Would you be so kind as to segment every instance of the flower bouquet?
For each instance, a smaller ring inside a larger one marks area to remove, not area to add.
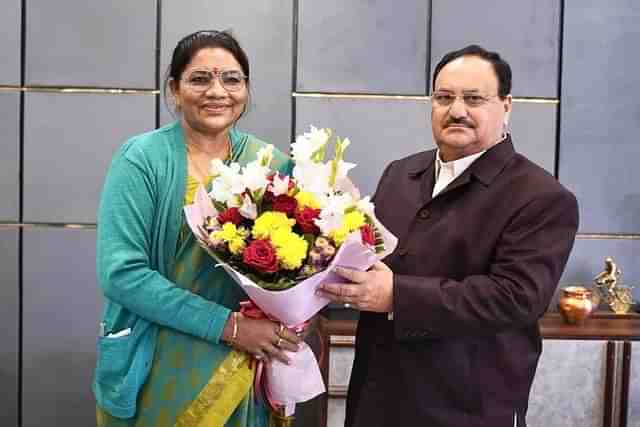
[[[187,221],[198,242],[243,289],[255,305],[268,317],[294,328],[307,321],[330,301],[314,293],[319,285],[326,282],[345,282],[333,271],[336,266],[365,270],[394,250],[398,240],[376,220],[369,197],[360,198],[357,191],[347,178],[348,171],[356,165],[343,160],[345,150],[350,143],[348,139],[336,138],[334,159],[325,162],[326,148],[331,139],[331,130],[317,129],[312,126],[311,131],[297,137],[292,146],[292,157],[295,162],[292,176],[282,176],[270,168],[273,146],[269,145],[259,151],[256,160],[241,168],[238,164],[225,165],[221,160],[212,160],[211,169],[213,178],[210,193],[200,186],[192,204],[184,207]],[[284,407],[286,416],[293,414],[296,402],[307,401],[326,390],[313,353],[305,344],[299,352],[289,354],[292,364],[286,365],[274,360],[266,369],[266,391],[270,402]]]

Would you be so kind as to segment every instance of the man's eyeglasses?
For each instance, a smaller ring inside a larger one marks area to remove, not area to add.
[[[234,70],[219,71],[199,70],[194,70],[186,78],[181,79],[193,92],[201,93],[207,91],[214,83],[214,79],[218,78],[223,88],[230,92],[241,90],[244,86],[247,78],[242,72]]]
[[[467,107],[479,107],[489,102],[493,98],[497,97],[499,95],[482,95],[478,93],[464,93],[460,96],[450,92],[437,91],[432,94],[432,102],[439,106],[446,107],[451,106],[459,97]]]

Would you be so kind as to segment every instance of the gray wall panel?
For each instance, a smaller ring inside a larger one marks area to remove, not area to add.
[[[629,393],[628,422],[627,427],[640,427],[640,343],[635,341],[632,345],[631,372],[629,384]]]
[[[635,71],[640,65],[640,57],[629,52],[636,52],[640,38],[640,3],[634,0],[615,1],[616,8],[608,3],[592,0],[577,2],[566,2],[565,9],[562,97],[562,114],[559,175],[562,181],[574,189],[581,204],[581,232],[621,232],[638,233],[640,229],[640,170],[637,166],[640,150],[637,136],[640,132],[640,79]]]
[[[231,29],[248,56],[251,67],[251,104],[248,112],[240,121],[237,127],[271,143],[287,153],[290,140],[291,122],[292,40],[292,0],[263,0],[259,1],[243,0],[228,2],[222,8],[218,3],[207,0],[195,0],[190,2],[188,7],[184,7],[184,2],[176,0],[167,0],[162,2],[162,18],[161,77],[165,75],[174,47],[181,38],[194,31],[214,29],[218,30]],[[166,123],[172,119],[162,104],[161,122]]]
[[[508,0],[493,0],[478,2],[459,0],[433,0],[431,64],[432,70],[446,52],[474,43],[498,52],[510,63],[513,73],[513,92],[515,96],[547,97],[556,98],[558,93],[559,36],[560,22],[560,2],[556,0],[521,0],[516,2]],[[575,6],[580,8],[581,3],[576,2]]]
[[[21,0],[4,0],[2,7],[2,14],[0,14],[0,59],[0,85],[19,85],[21,77],[20,75],[21,69],[21,4]]]
[[[93,223],[96,219],[96,211],[103,180],[114,151],[127,139],[137,134],[154,129],[155,97],[146,95],[60,94],[54,93],[26,93],[25,105],[24,155],[25,159],[24,182],[24,222],[66,222]]]
[[[429,0],[415,0],[396,2],[381,0],[358,0],[346,2],[339,0],[299,1],[298,70],[297,91],[413,94],[425,94],[427,59],[429,55],[427,39],[428,31]]]
[[[514,102],[510,126],[515,147],[517,151],[523,154],[540,166],[546,169],[549,173],[554,174],[555,167],[556,147],[556,141],[557,105],[553,104],[530,103]]]
[[[0,228],[0,326],[0,343],[0,395],[3,401],[0,405],[0,424],[4,427],[18,427],[18,352],[19,296],[18,255],[19,247],[17,229]]]
[[[572,427],[578,426],[587,427],[601,427],[603,416],[604,389],[606,350],[606,342],[600,341],[544,340],[543,349],[530,395],[527,417],[527,425],[534,426]]]
[[[387,99],[367,100],[358,99],[306,98],[296,98],[297,122],[296,120],[297,134],[308,131],[310,126],[331,128],[336,136],[347,137],[352,141],[345,154],[345,161],[357,163],[357,167],[351,171],[349,175],[363,195],[372,195],[385,167],[393,160],[401,158],[418,151],[434,148],[431,137],[430,114],[430,105],[423,101],[406,100],[402,102]],[[328,151],[332,156],[333,148]]]
[[[155,88],[156,0],[137,0],[132,2],[116,1],[95,1],[59,0],[54,2],[47,0],[28,0],[26,15],[26,85],[55,85],[148,88]]]
[[[99,294],[95,269],[95,230],[43,229],[25,229],[23,245],[24,266],[23,285],[24,314],[23,333],[23,427],[60,426],[95,426],[95,412],[94,399],[90,388],[95,364],[95,349],[102,303]]]
[[[640,300],[640,266],[637,261],[640,257],[640,240],[599,240],[577,239],[569,259],[552,304],[550,308],[557,310],[557,300],[560,287],[572,284],[579,284],[585,286],[593,286],[593,278],[600,272],[604,270],[604,258],[611,255],[623,273],[620,277],[619,284],[635,286],[633,292],[636,300]],[[603,310],[608,310],[604,303],[599,307]]]
[[[19,214],[19,125],[19,93],[7,93],[0,93],[0,128],[2,132],[0,148],[0,221],[17,222]]]

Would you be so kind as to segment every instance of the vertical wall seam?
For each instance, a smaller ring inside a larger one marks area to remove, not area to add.
[[[290,97],[291,107],[291,126],[289,144],[289,152],[290,150],[290,144],[295,140],[296,132],[296,120],[297,108],[296,99],[293,95],[297,89],[297,72],[298,50],[299,7],[298,0],[293,0],[292,3],[292,69],[291,92],[292,96]]]
[[[561,132],[561,123],[562,109],[564,104],[562,101],[562,86],[563,52],[564,26],[564,12],[565,14],[564,0],[561,0],[559,4],[559,13],[558,58],[558,65],[557,98],[560,101],[556,111],[556,137],[555,152],[554,173],[557,179],[560,179],[559,168],[560,170],[560,154]]]
[[[432,29],[433,7],[433,0],[428,2],[427,19],[426,38],[427,36],[428,54],[426,59],[425,82],[425,95],[429,96],[430,92],[431,70],[432,46]]]
[[[161,102],[163,95],[163,89],[161,85],[162,80],[160,67],[161,59],[161,37],[162,23],[161,18],[162,4],[162,0],[156,0],[156,37],[155,44],[156,42],[155,51],[155,87],[159,92],[155,96],[155,127],[160,128],[160,112]]]
[[[21,227],[18,231],[18,344],[18,357],[17,412],[18,410],[17,419],[19,427],[23,425],[23,325],[24,302],[23,281],[24,277],[23,272],[23,256],[24,232]],[[21,90],[19,96],[19,197],[18,222],[22,223],[24,219],[24,169],[25,165],[24,158],[25,110],[25,92]],[[26,85],[26,0],[21,0],[21,19],[20,23],[21,27],[20,32],[21,36],[20,47],[20,85],[22,89]]]

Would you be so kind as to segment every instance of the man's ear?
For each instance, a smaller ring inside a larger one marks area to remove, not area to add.
[[[503,121],[504,127],[507,128],[509,123],[510,116],[512,108],[512,98],[511,94],[506,96],[504,105],[505,113]]]

